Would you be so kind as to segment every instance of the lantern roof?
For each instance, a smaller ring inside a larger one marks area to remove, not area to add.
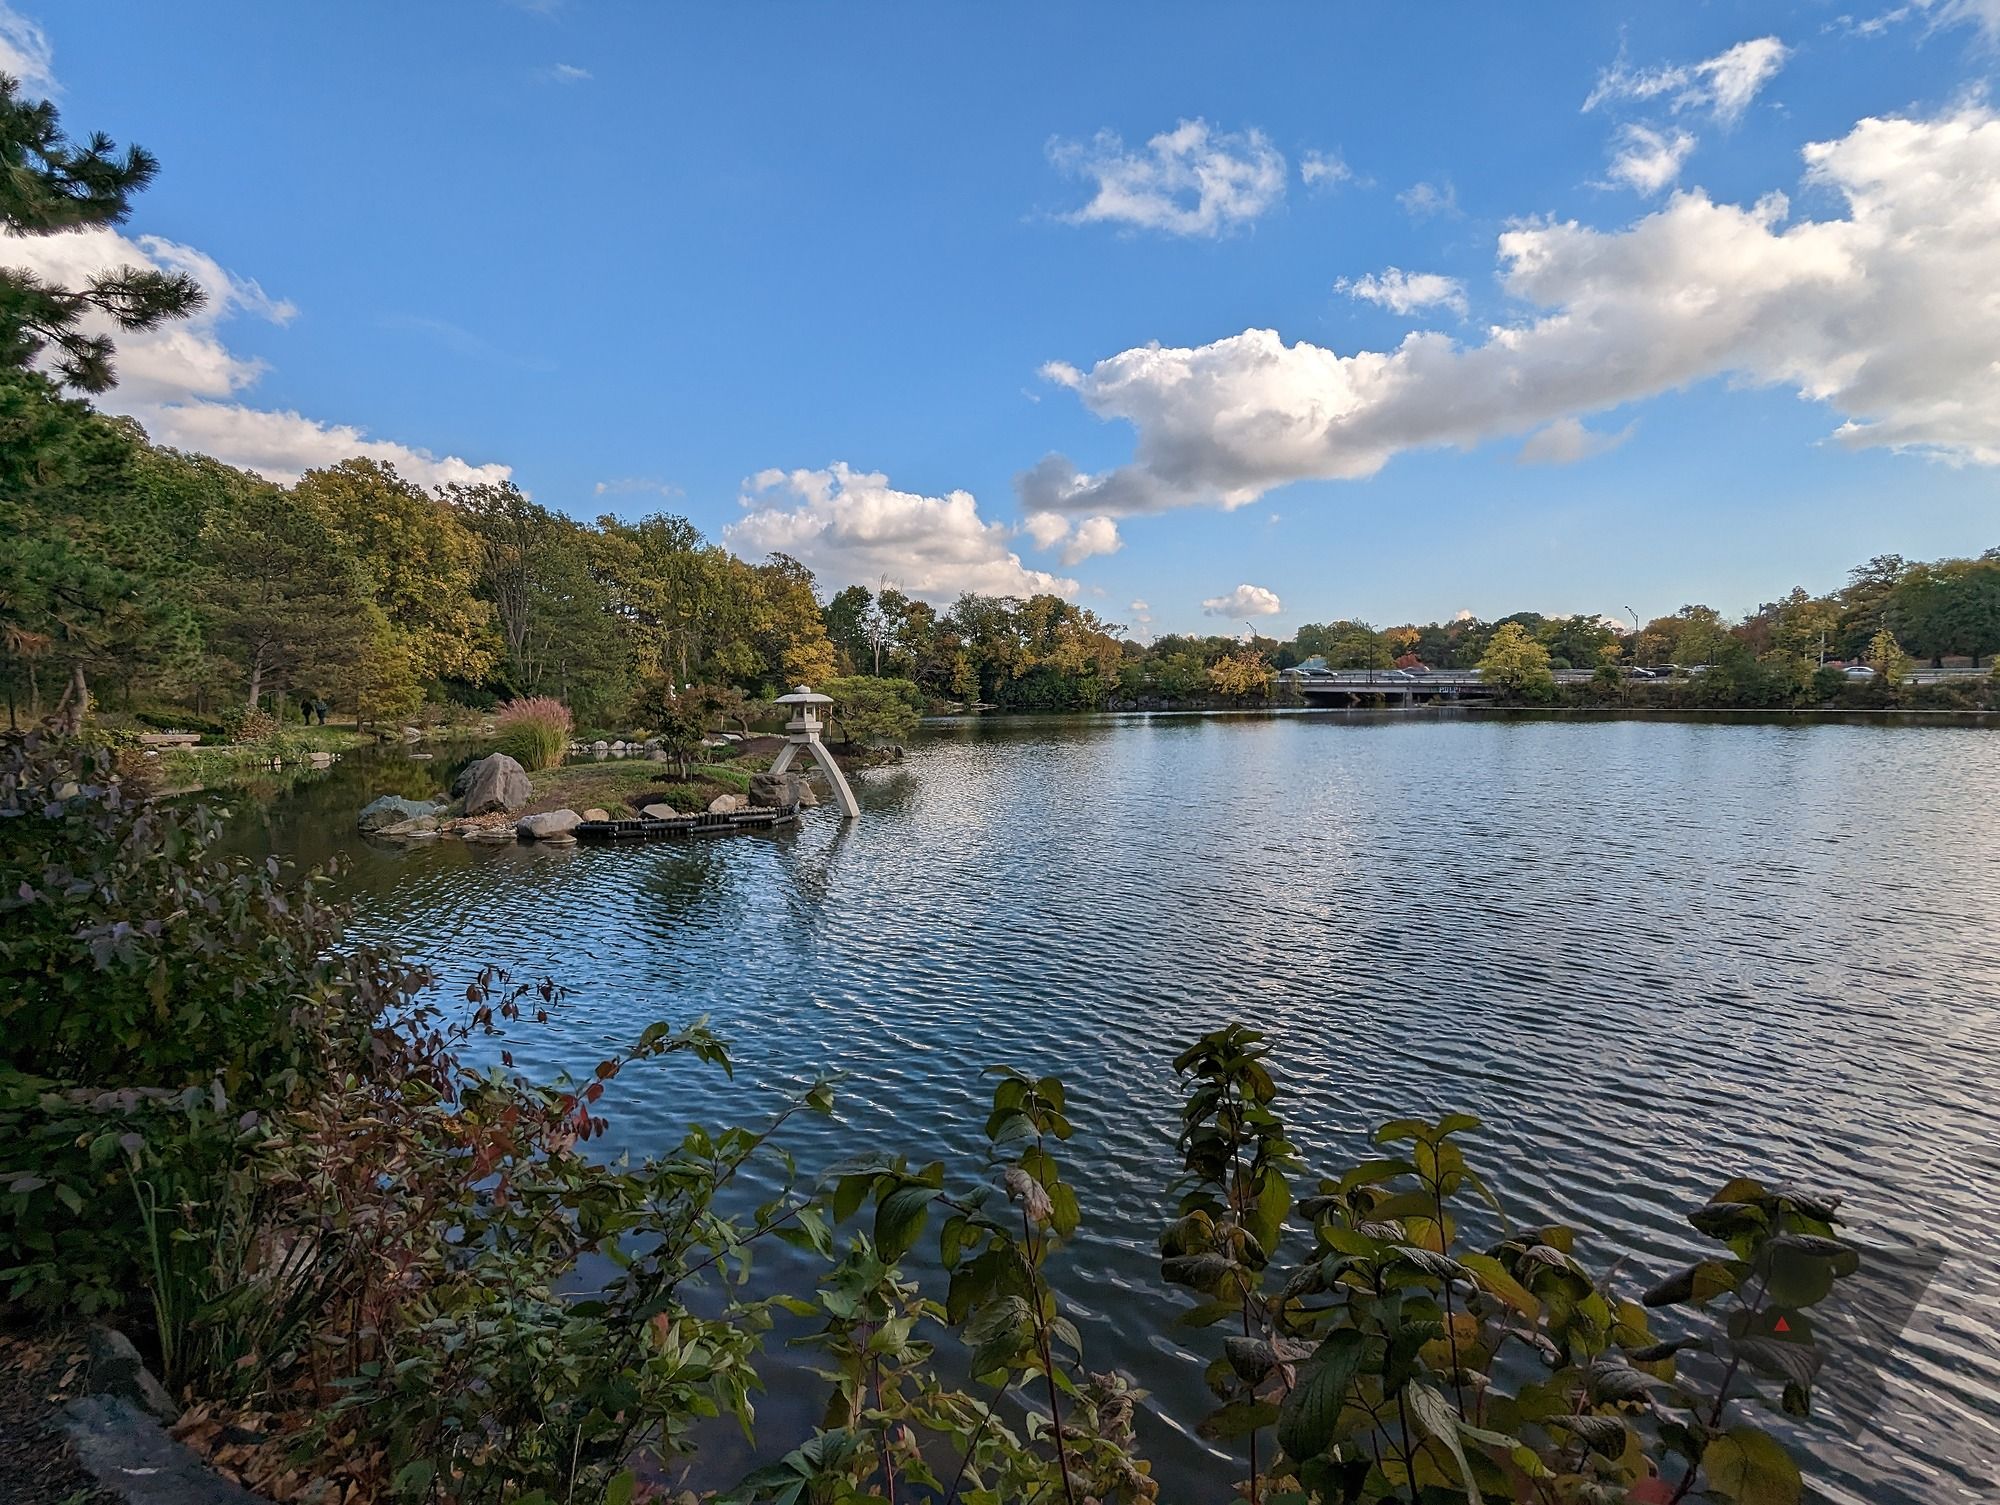
[[[774,704],[819,705],[829,705],[833,703],[832,698],[826,695],[814,692],[808,686],[799,685],[790,693],[776,698]]]

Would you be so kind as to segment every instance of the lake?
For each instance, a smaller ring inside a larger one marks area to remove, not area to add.
[[[1595,1268],[1626,1255],[1633,1290],[1703,1248],[1683,1214],[1737,1172],[1844,1192],[1854,1236],[1876,1252],[1849,1305],[1863,1335],[1832,1360],[1834,1416],[1803,1433],[1819,1498],[1845,1505],[1993,1499],[2000,1441],[2000,823],[2000,735],[1971,728],[1490,717],[1449,713],[974,719],[931,724],[904,763],[859,776],[860,823],[821,807],[790,833],[632,847],[371,847],[352,835],[352,813],[375,792],[426,792],[451,766],[361,755],[255,815],[253,840],[313,862],[339,851],[360,933],[396,942],[459,981],[483,960],[573,989],[559,1018],[515,1043],[523,1067],[586,1066],[654,1018],[706,1015],[736,1051],[737,1083],[679,1064],[621,1076],[608,1103],[620,1143],[660,1145],[693,1119],[751,1118],[764,1095],[843,1071],[838,1130],[812,1125],[789,1141],[806,1166],[874,1146],[977,1171],[990,1062],[1063,1075],[1079,1133],[1067,1157],[1087,1222],[1058,1276],[1096,1368],[1123,1367],[1155,1395],[1144,1439],[1171,1500],[1218,1499],[1226,1473],[1189,1428],[1207,1409],[1199,1354],[1171,1321],[1184,1300],[1156,1280],[1154,1246],[1175,1168],[1173,1045],[1234,1018],[1268,1030],[1296,1139],[1312,1165],[1337,1170],[1384,1118],[1461,1108],[1486,1120],[1473,1153],[1517,1218],[1573,1223]]]

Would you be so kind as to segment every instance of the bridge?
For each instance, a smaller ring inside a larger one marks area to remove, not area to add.
[[[1308,704],[1351,707],[1369,702],[1406,705],[1492,698],[1499,693],[1497,687],[1485,683],[1480,670],[1322,670],[1290,668],[1278,672],[1279,685],[1296,687]],[[1904,682],[1913,685],[1978,682],[1993,671],[1974,668],[1918,668],[1910,672]],[[1650,682],[1684,674],[1701,675],[1708,666],[1699,666],[1689,671],[1658,669],[1620,671],[1635,682]],[[1592,670],[1567,669],[1552,671],[1557,685],[1583,685],[1593,682]]]

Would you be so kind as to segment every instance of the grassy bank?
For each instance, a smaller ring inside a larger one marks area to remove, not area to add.
[[[566,808],[580,811],[600,807],[614,816],[635,815],[647,804],[663,803],[682,813],[703,810],[720,795],[747,793],[751,770],[728,764],[693,764],[684,780],[675,765],[639,759],[566,764],[530,774],[532,797],[523,814]]]

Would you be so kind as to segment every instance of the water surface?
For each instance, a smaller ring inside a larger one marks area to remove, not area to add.
[[[2000,869],[2000,734],[1970,728],[1479,718],[1446,714],[1064,718],[938,724],[902,764],[857,779],[864,819],[849,827],[824,807],[789,834],[630,848],[369,847],[350,836],[352,811],[374,792],[422,792],[450,765],[350,763],[269,811],[268,840],[311,861],[337,849],[355,860],[342,884],[369,936],[392,939],[456,977],[485,959],[555,977],[575,991],[560,1019],[516,1045],[523,1065],[588,1064],[654,1018],[706,1015],[737,1049],[737,1084],[676,1064],[620,1078],[612,1104],[617,1135],[637,1148],[664,1142],[691,1119],[753,1115],[761,1099],[828,1069],[847,1073],[837,1129],[810,1127],[791,1141],[805,1164],[875,1146],[977,1168],[988,1062],[1064,1075],[1080,1133],[1068,1158],[1088,1219],[1061,1279],[1096,1365],[1128,1368],[1155,1397],[1145,1439],[1172,1500],[1219,1499],[1225,1474],[1202,1442],[1159,1419],[1204,1414],[1203,1362],[1170,1322],[1183,1300],[1156,1281],[1153,1247],[1174,1165],[1172,1044],[1236,1018],[1269,1030],[1299,1144],[1328,1169],[1359,1157],[1368,1126],[1413,1111],[1471,1110],[1487,1120],[1477,1157],[1518,1217],[1573,1223],[1599,1269],[1624,1254],[1635,1285],[1700,1248],[1681,1214],[1739,1171],[1839,1190],[1885,1271],[1858,1303],[1876,1323],[1881,1405],[1805,1433],[1814,1488],[1837,1505],[1992,1499],[2000,1488],[2000,1286],[1990,1240],[2000,1205]]]

